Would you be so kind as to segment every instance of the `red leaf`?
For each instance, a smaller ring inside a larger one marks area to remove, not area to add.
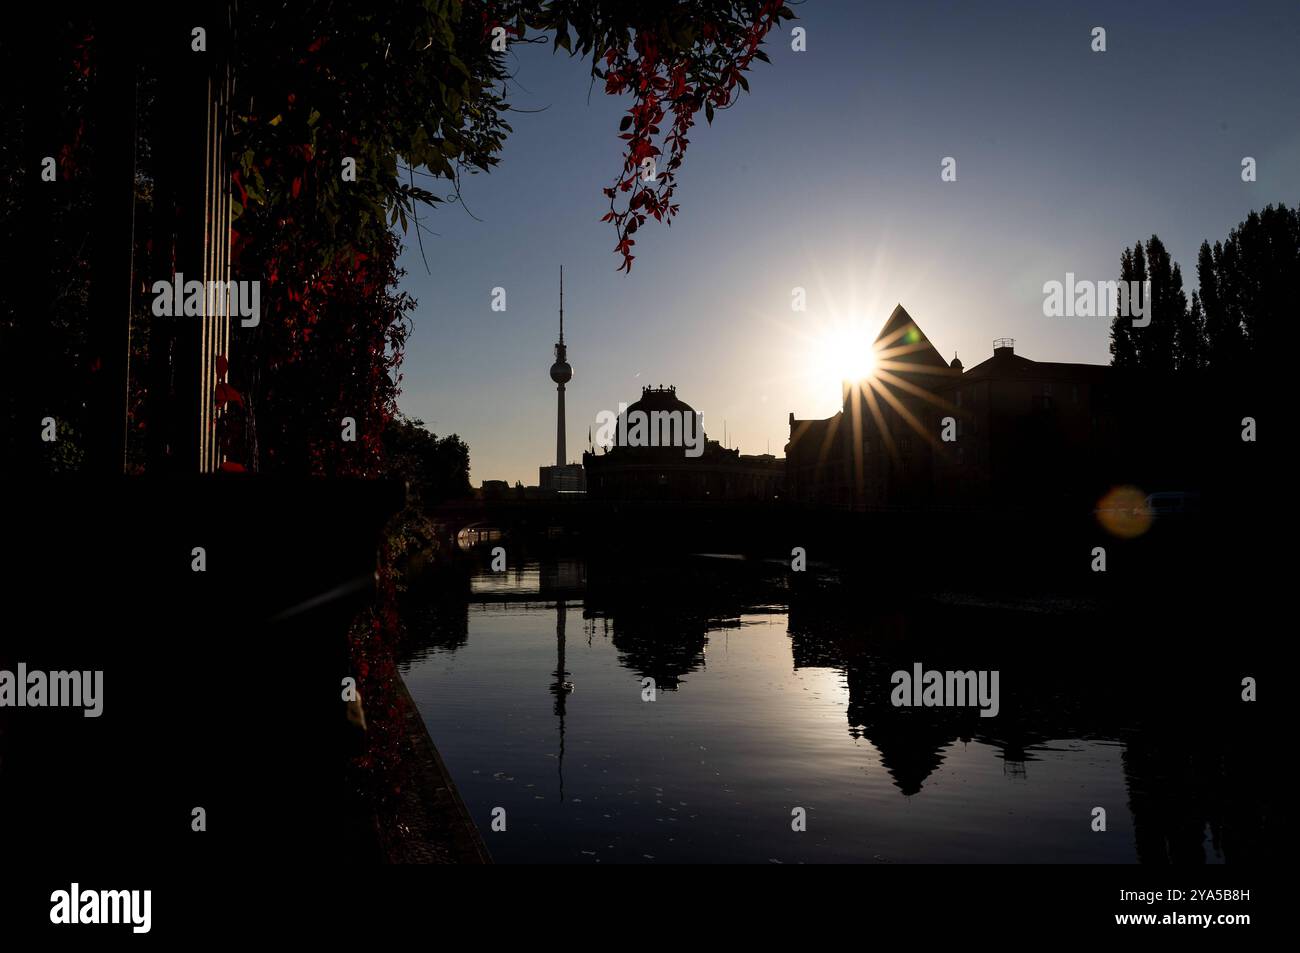
[[[242,395],[233,387],[223,382],[218,382],[215,388],[214,399],[218,408],[222,407],[228,402],[232,402],[244,407]]]

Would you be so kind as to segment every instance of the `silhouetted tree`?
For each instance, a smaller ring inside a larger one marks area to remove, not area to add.
[[[1196,371],[1205,367],[1207,350],[1203,309],[1198,292],[1194,290],[1191,297],[1191,303],[1186,313],[1184,322],[1180,324],[1175,336],[1175,366],[1178,371]]]
[[[1111,323],[1112,366],[1161,373],[1195,371],[1204,367],[1218,372],[1241,373],[1248,364],[1276,360],[1290,353],[1289,337],[1300,297],[1300,206],[1269,205],[1261,212],[1253,212],[1229,234],[1226,242],[1201,242],[1197,262],[1197,287],[1189,308],[1180,270],[1156,235],[1121,253],[1121,279],[1129,281],[1151,280],[1151,325],[1134,329],[1128,317],[1118,317]]]
[[[1217,370],[1236,365],[1242,350],[1242,334],[1239,322],[1230,320],[1219,292],[1218,284],[1223,252],[1222,243],[1216,242],[1212,250],[1207,240],[1203,241],[1199,251],[1197,267],[1200,300],[1204,309],[1206,337],[1207,365]]]
[[[1300,295],[1300,204],[1294,210],[1284,205],[1266,206],[1262,212],[1253,212],[1231,232],[1222,246],[1217,243],[1211,255],[1203,243],[1197,265],[1202,299],[1206,304],[1207,331],[1210,341],[1210,360],[1213,365],[1232,367],[1245,360],[1277,358],[1288,350],[1283,338],[1290,333]],[[1215,309],[1211,311],[1208,294],[1215,294]]]
[[[1117,314],[1112,321],[1110,350],[1112,355],[1112,365],[1121,368],[1134,368],[1140,365],[1131,316]],[[1147,277],[1146,263],[1141,241],[1137,241],[1132,249],[1125,248],[1121,255],[1121,281],[1138,284],[1128,286],[1140,288]]]
[[[1151,283],[1149,309],[1150,324],[1145,327],[1133,329],[1139,365],[1148,371],[1163,374],[1173,372],[1175,363],[1175,341],[1179,325],[1183,324],[1187,306],[1186,297],[1183,291],[1181,272],[1158,237],[1153,234],[1146,244],[1148,278]]]
[[[470,492],[469,473],[469,447],[455,434],[440,438],[427,430],[421,420],[398,414],[390,422],[383,435],[385,455],[390,473],[405,479],[416,502],[428,505],[448,499],[468,496]]]

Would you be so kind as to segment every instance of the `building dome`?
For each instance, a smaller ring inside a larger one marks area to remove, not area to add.
[[[626,407],[621,415],[619,432],[615,437],[614,444],[616,448],[635,450],[639,453],[658,453],[660,448],[624,444],[624,436],[630,437],[638,419],[644,421],[643,427],[653,421],[669,419],[657,415],[674,414],[685,428],[687,416],[695,418],[695,425],[702,426],[694,409],[676,396],[676,389],[672,386],[642,387],[641,398]],[[623,427],[630,428],[625,434]],[[701,439],[708,440],[702,435]]]
[[[642,388],[642,397],[627,407],[628,414],[634,411],[641,410],[647,414],[657,411],[679,411],[686,414],[695,414],[694,408],[677,398],[675,386],[663,387],[646,387]]]
[[[950,367],[955,370],[959,371],[963,370],[963,364],[955,354],[953,359],[950,363]]]

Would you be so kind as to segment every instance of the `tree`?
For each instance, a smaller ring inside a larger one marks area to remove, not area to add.
[[[1203,309],[1198,292],[1194,290],[1191,296],[1191,303],[1186,315],[1186,319],[1179,329],[1175,344],[1175,366],[1180,372],[1197,371],[1205,367],[1207,350]]]
[[[1132,369],[1139,365],[1138,353],[1131,316],[1117,313],[1112,321],[1110,350],[1112,357],[1112,364],[1119,368]],[[1132,249],[1125,248],[1122,252],[1120,275],[1121,281],[1126,283],[1126,287],[1142,289],[1143,283],[1147,278],[1145,259],[1141,241],[1137,241]],[[1133,302],[1129,304],[1131,311]]]
[[[1217,244],[1213,256],[1213,284],[1220,310],[1215,328],[1222,349],[1211,354],[1229,367],[1244,360],[1276,360],[1289,353],[1291,333],[1300,296],[1300,204],[1294,210],[1284,205],[1268,205],[1260,212],[1251,212],[1245,220],[1231,230],[1221,249]],[[1207,294],[1202,284],[1202,300]],[[1205,245],[1200,256],[1205,259]]]
[[[1175,341],[1187,307],[1186,298],[1182,288],[1181,272],[1158,237],[1153,234],[1146,244],[1146,256],[1150,286],[1150,297],[1147,314],[1151,321],[1146,327],[1134,329],[1138,363],[1145,371],[1167,374],[1173,371],[1175,362]]]
[[[604,219],[615,227],[618,268],[631,268],[635,232],[651,218],[668,223],[679,209],[672,199],[694,117],[732,106],[767,34],[793,13],[776,0],[682,0],[653,4],[613,0],[380,0],[362,4],[293,0],[224,5],[217,0],[212,13],[234,19],[231,44],[209,30],[211,64],[229,62],[233,85],[225,157],[233,206],[231,278],[261,283],[261,324],[237,330],[222,385],[214,396],[221,449],[245,470],[316,475],[381,476],[384,427],[395,412],[411,299],[397,292],[398,227],[422,246],[427,210],[458,201],[462,176],[491,171],[510,133],[511,43],[546,43],[585,61],[608,94],[628,97],[630,107],[620,129],[611,128],[611,160],[623,149]],[[0,294],[0,354],[13,380],[37,354],[44,368],[38,386],[4,400],[11,419],[58,419],[57,453],[28,427],[3,439],[12,460],[41,469],[78,466],[80,435],[97,432],[87,417],[91,383],[98,380],[85,301],[107,282],[94,282],[84,234],[93,224],[85,189],[101,172],[95,134],[123,126],[118,115],[107,123],[88,95],[122,53],[104,38],[122,17],[110,9],[66,15],[52,8],[25,37],[39,69],[14,78],[21,93],[0,102],[1,235],[14,239],[31,302]],[[172,216],[149,197],[152,173],[165,169],[176,194],[198,191],[204,168],[158,159],[162,142],[191,143],[201,122],[168,125],[175,108],[202,117],[204,100],[176,81],[178,63],[199,70],[180,14],[149,26],[138,62],[134,97],[122,98],[120,114],[138,119],[135,305],[143,305],[149,283],[175,272],[169,244],[149,237],[198,233],[204,223]],[[157,466],[180,406],[167,395],[188,394],[194,369],[183,362],[149,314],[138,309],[132,323],[128,411],[134,466]],[[58,161],[58,186],[40,181],[34,167],[51,153]],[[341,421],[355,421],[356,440],[339,440]],[[602,212],[593,182],[593,225]],[[209,79],[224,83],[224,66]]]
[[[278,3],[240,5],[237,12],[236,115],[234,120],[236,272],[265,282],[261,322],[233,373],[250,392],[257,440],[245,453],[257,469],[368,476],[382,472],[382,431],[394,414],[411,300],[396,293],[398,245],[390,228],[412,226],[422,249],[420,208],[458,201],[461,176],[491,170],[509,134],[508,43],[543,41],[591,61],[591,71],[611,95],[630,95],[632,103],[619,131],[625,148],[622,170],[606,193],[622,269],[631,269],[634,234],[649,218],[669,222],[679,209],[671,200],[695,114],[731,107],[752,59],[768,59],[758,47],[773,27],[794,14],[775,0],[680,0],[663,4],[581,0],[478,0],[436,5],[414,0],[352,5],[284,0]],[[357,442],[341,445],[335,435],[341,418],[357,420]],[[355,182],[340,174],[348,161],[356,169]]]
[[[1111,325],[1112,365],[1161,373],[1195,371],[1204,368],[1237,375],[1264,362],[1280,362],[1292,353],[1291,341],[1300,294],[1300,206],[1268,205],[1231,230],[1226,241],[1200,244],[1197,260],[1197,288],[1188,307],[1180,270],[1156,235],[1146,242],[1145,255],[1141,242],[1121,254],[1121,278],[1138,281],[1145,276],[1151,280],[1151,324],[1145,328],[1131,328],[1131,322],[1117,318]]]
[[[1229,318],[1219,290],[1219,274],[1222,269],[1223,253],[1222,243],[1216,242],[1212,250],[1207,240],[1203,241],[1199,250],[1197,268],[1200,301],[1204,310],[1207,364],[1215,370],[1233,366],[1238,362],[1242,349],[1242,335],[1240,323]]]
[[[455,434],[440,438],[428,431],[421,420],[398,414],[384,431],[384,448],[390,474],[404,478],[416,503],[427,506],[449,499],[465,497],[470,494],[469,471],[469,447]]]

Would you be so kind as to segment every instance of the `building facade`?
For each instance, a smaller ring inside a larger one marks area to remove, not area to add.
[[[582,493],[586,490],[585,471],[583,465],[575,463],[555,466],[539,466],[539,487],[561,493]]]
[[[876,339],[876,369],[868,379],[843,385],[843,409],[827,419],[801,420],[790,414],[790,440],[786,448],[787,488],[791,501],[860,509],[895,507],[1033,507],[1067,505],[1097,492],[1105,470],[1113,419],[1106,366],[1034,361],[1015,353],[1013,340],[999,339],[990,358],[967,370],[957,358],[947,363],[900,304]]]
[[[647,445],[626,421],[635,421],[639,413],[652,422],[668,420],[700,419],[692,407],[677,397],[675,387],[644,387],[640,399],[626,408],[612,446],[583,454],[588,498],[611,500],[664,500],[710,502],[741,501],[774,501],[782,498],[785,475],[784,462],[769,454],[744,456],[737,448],[726,448],[699,431],[699,455],[688,455],[687,447],[663,440],[660,445]]]

